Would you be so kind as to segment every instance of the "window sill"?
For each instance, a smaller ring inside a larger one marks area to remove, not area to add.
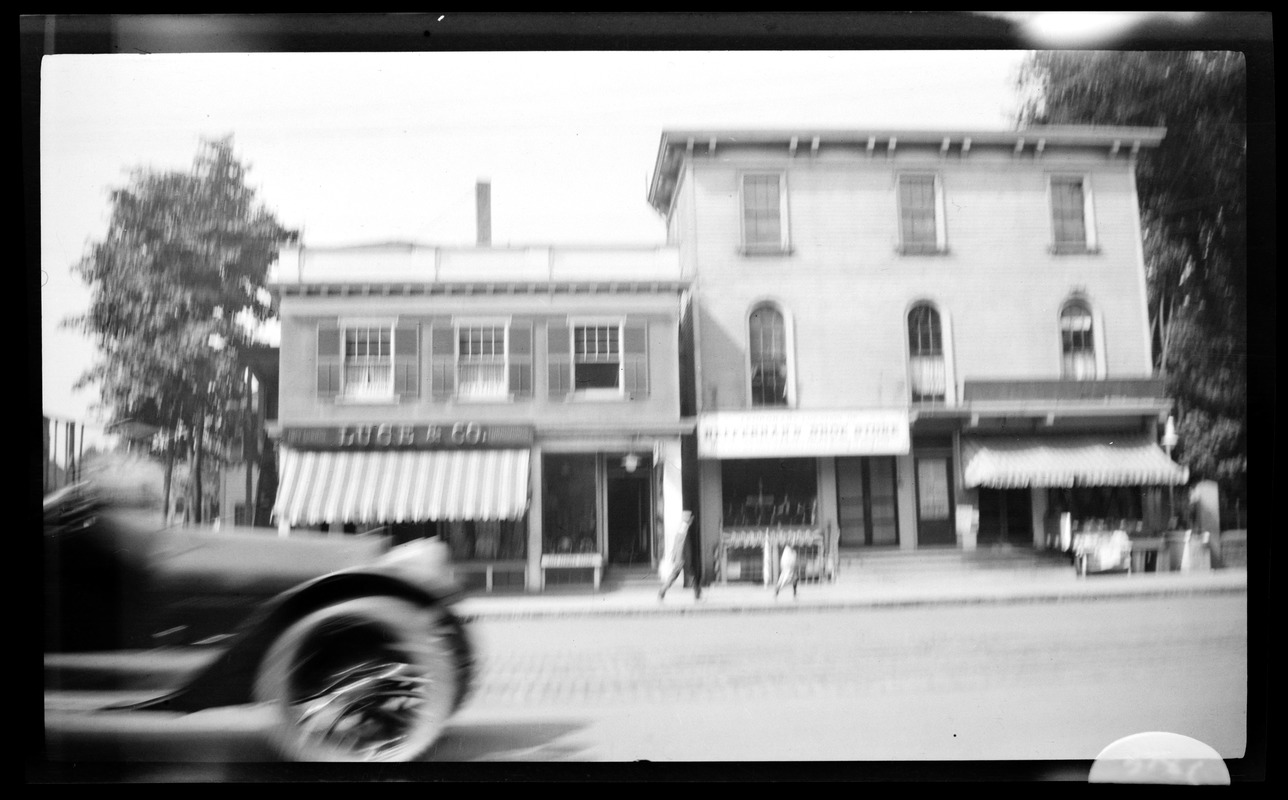
[[[570,401],[577,402],[604,402],[627,401],[631,398],[619,390],[581,390],[570,393],[567,397]]]
[[[455,396],[450,398],[459,404],[476,405],[501,405],[510,404],[515,401],[516,396],[511,394],[500,396],[488,396],[484,397],[466,396]]]
[[[1048,252],[1053,255],[1099,255],[1101,251],[1099,247],[1088,247],[1084,245],[1064,244],[1052,245],[1048,248]]]
[[[368,406],[391,405],[399,405],[401,402],[401,395],[392,395],[376,397],[368,397],[337,395],[335,401],[337,405],[359,405]]]
[[[744,245],[738,249],[738,253],[745,257],[774,257],[789,256],[794,253],[794,249],[789,246],[777,245],[768,245],[750,246]]]
[[[948,247],[928,246],[918,246],[900,246],[896,248],[896,253],[905,256],[945,256],[949,254]]]

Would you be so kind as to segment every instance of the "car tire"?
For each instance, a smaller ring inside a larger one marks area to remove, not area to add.
[[[270,735],[279,754],[290,761],[413,761],[424,755],[441,734],[443,727],[464,696],[458,626],[447,612],[391,597],[366,597],[336,603],[311,612],[286,628],[268,649],[255,681],[255,700],[272,705],[274,720]]]

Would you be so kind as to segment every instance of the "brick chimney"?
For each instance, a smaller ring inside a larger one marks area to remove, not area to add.
[[[491,246],[491,216],[490,193],[490,181],[481,180],[476,183],[476,212],[477,246]]]

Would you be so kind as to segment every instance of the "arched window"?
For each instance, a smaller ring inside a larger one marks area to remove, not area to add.
[[[911,393],[913,402],[944,401],[947,384],[942,334],[939,313],[933,306],[924,303],[913,306],[908,315],[908,325]]]
[[[783,314],[773,306],[761,305],[754,309],[749,318],[749,356],[751,376],[751,402],[753,406],[784,406],[788,404],[787,384],[788,386],[786,331]]]
[[[1060,314],[1060,324],[1062,348],[1062,377],[1066,379],[1079,380],[1094,380],[1097,376],[1095,345],[1093,337],[1093,318],[1090,308],[1081,299],[1067,302]]]

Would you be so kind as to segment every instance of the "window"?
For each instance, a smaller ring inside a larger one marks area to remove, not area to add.
[[[946,375],[943,342],[939,313],[929,304],[917,304],[908,314],[908,326],[911,392],[913,401],[944,401],[946,393]]]
[[[786,207],[784,193],[785,176],[780,173],[751,173],[742,175],[743,247],[746,252],[781,252],[787,249]]]
[[[483,325],[458,328],[457,341],[457,397],[465,399],[507,398],[509,390],[509,384],[507,367],[506,330],[505,325]]]
[[[620,390],[622,361],[619,325],[578,325],[573,328],[573,391],[604,390]]]
[[[362,399],[390,397],[393,393],[393,372],[392,331],[391,327],[379,327],[365,326],[345,328],[344,333],[343,393],[347,398]]]
[[[1081,176],[1052,176],[1050,180],[1050,201],[1052,217],[1053,253],[1082,253],[1095,251],[1096,245],[1091,199],[1086,180]]]
[[[903,253],[936,253],[945,250],[945,235],[940,184],[936,174],[906,174],[899,177],[898,186],[898,196],[900,219],[900,248]]]
[[[1093,318],[1090,310],[1084,302],[1074,301],[1065,305],[1060,316],[1060,323],[1062,346],[1062,377],[1066,379],[1079,380],[1091,380],[1097,377],[1096,353],[1093,337]]]
[[[749,341],[751,405],[756,406],[784,406],[788,404],[788,391],[786,329],[782,313],[772,306],[760,306],[753,310],[749,319]]]

